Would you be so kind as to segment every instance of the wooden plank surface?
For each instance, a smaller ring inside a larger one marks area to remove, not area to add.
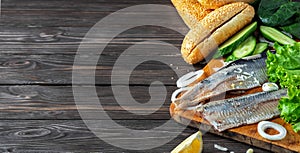
[[[90,132],[81,120],[9,120],[2,120],[0,124],[1,125],[0,134],[1,138],[0,151],[3,152],[7,151],[8,152],[102,152],[106,153],[125,152],[133,152],[137,153],[139,152],[148,153],[154,152],[167,153],[185,138],[195,131],[194,129],[186,128],[177,138],[166,144],[160,147],[149,150],[139,151],[135,151],[118,148],[104,142],[98,138],[92,133]],[[239,144],[239,147],[234,147],[235,142],[207,133],[205,137],[203,137],[204,141],[204,152],[211,153],[209,152],[214,152],[218,153],[219,151],[213,148],[213,144],[221,144],[224,146],[229,147],[236,152],[244,152],[251,146],[244,144]],[[147,129],[161,124],[165,122],[164,120],[143,120],[145,121],[137,120],[122,120],[117,122],[131,128],[140,129]],[[114,135],[115,132],[121,129],[116,129],[112,127],[109,131],[108,129],[107,134]],[[146,139],[153,139],[154,138],[148,138],[143,137],[138,140],[130,140],[133,141],[142,141]],[[173,132],[169,129],[166,129],[166,132]],[[259,149],[254,150],[258,152],[263,151]]]
[[[0,64],[0,68],[6,71],[0,71],[0,84],[63,84],[68,85],[72,84],[72,70],[73,66],[76,67],[78,74],[85,74],[93,70],[93,66],[89,66],[88,63],[81,63],[81,65],[73,64],[74,58],[75,55],[63,55],[59,54],[51,55],[7,55],[3,54],[5,55],[1,55]],[[172,68],[179,67],[176,70],[177,73],[181,73],[183,74],[194,69],[193,67],[185,65],[177,65],[174,61],[174,65],[171,67],[163,63],[157,62],[153,62],[149,61],[141,64],[132,72],[130,83],[133,85],[149,85],[152,81],[158,80],[166,84],[164,85],[174,85],[178,77]],[[111,77],[112,69],[117,57],[105,56],[100,58],[101,62],[98,64],[95,79],[96,77],[96,84],[109,85]],[[122,71],[119,71],[120,75],[115,77],[121,78],[120,80],[132,71],[128,68],[130,64],[134,64],[134,61],[128,61],[128,63],[123,65]],[[181,57],[177,57],[173,60],[181,60]],[[83,80],[81,83],[85,84],[89,83]],[[92,58],[94,55],[86,55]],[[161,73],[163,69],[165,73]],[[150,56],[149,59],[153,59]]]
[[[132,110],[144,112],[156,110],[156,105],[151,106],[137,107],[135,103],[130,101],[126,102],[120,102],[124,105],[121,107],[116,100],[115,101],[114,95],[110,86],[97,86],[96,89],[102,106],[104,110],[101,110],[92,103],[87,103],[93,99],[91,98],[89,93],[80,93],[88,102],[79,106],[79,104],[75,105],[71,86],[27,86],[0,86],[0,110],[0,119],[37,119],[41,120],[66,119],[81,119],[78,110],[83,111],[107,113],[112,119],[121,120],[121,119],[126,120],[138,119],[142,120],[157,119],[166,120],[170,119],[169,111],[169,103],[170,95],[175,88],[173,87],[167,87],[167,95],[159,92],[153,93],[158,97],[153,97],[155,101],[159,101],[160,97],[165,97],[166,101],[159,109],[150,115],[135,115],[127,111]],[[131,94],[137,102],[142,102],[149,101],[150,97],[148,93],[148,87],[144,86],[132,86]],[[90,119],[106,119],[101,116],[90,116]],[[92,89],[92,86],[87,86],[85,87],[79,87],[87,90]],[[120,99],[128,99],[128,95],[124,94]],[[126,110],[125,110],[121,108],[126,106]]]
[[[139,4],[163,4],[172,6],[169,0],[125,0],[5,0],[1,0],[0,33],[0,152],[102,152],[106,153],[125,152],[169,152],[188,136],[198,130],[194,128],[188,128],[175,139],[164,145],[151,150],[135,151],[118,148],[108,144],[95,136],[86,126],[81,119],[78,110],[91,112],[100,110],[89,104],[82,106],[75,106],[72,90],[72,71],[74,58],[81,41],[88,30],[96,23],[104,17],[120,9]],[[149,85],[154,81],[160,81],[165,84],[167,93],[154,93],[166,98],[165,103],[154,113],[144,116],[132,114],[122,108],[117,104],[111,89],[110,77],[113,66],[119,55],[127,48],[136,43],[148,40],[157,41],[165,41],[175,46],[179,49],[184,36],[174,31],[165,28],[154,26],[142,26],[125,31],[112,40],[106,48],[100,58],[102,62],[98,62],[96,73],[96,89],[104,109],[103,113],[108,113],[110,117],[120,124],[135,129],[149,129],[162,124],[170,120],[169,109],[170,94],[176,89],[175,82],[178,77],[172,68],[183,74],[195,69],[200,69],[203,65],[190,66],[182,63],[180,52],[168,53],[163,52],[155,55],[146,55],[149,59],[164,56],[174,61],[173,65],[168,65],[152,61],[141,64],[131,75],[130,82],[131,95],[139,102],[144,102],[150,100]],[[270,152],[259,148],[205,132],[204,138],[204,153],[221,152],[213,148],[213,144],[220,144],[236,152],[245,152],[250,146],[257,152]],[[137,110],[143,112],[150,111],[154,108],[137,107],[128,101],[128,110]],[[95,50],[99,44],[104,45],[101,40],[96,39],[83,47]],[[83,63],[74,66],[83,73],[92,68],[88,63]],[[180,29],[186,29],[182,23],[171,23]],[[182,125],[179,125],[166,130],[168,133]],[[91,119],[106,119],[99,116],[91,116]],[[125,64],[123,69],[124,73],[130,71]],[[89,93],[82,93],[88,101]],[[153,12],[153,14],[162,14],[164,10],[160,12]],[[142,55],[132,54],[134,58]],[[93,86],[87,84],[86,89]],[[97,55],[86,55],[92,57]],[[124,85],[122,82],[117,85]],[[92,42],[97,40],[97,44]],[[124,77],[121,73],[120,78]]]

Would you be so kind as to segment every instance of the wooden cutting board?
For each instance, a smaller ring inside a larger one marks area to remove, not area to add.
[[[182,124],[186,125],[215,134],[242,142],[258,147],[277,153],[289,153],[300,152],[300,134],[295,133],[292,129],[291,125],[285,122],[281,118],[276,118],[269,121],[277,123],[284,126],[287,130],[287,136],[283,140],[277,141],[270,141],[260,136],[257,131],[257,124],[246,125],[231,129],[221,132],[214,130],[212,126],[210,126],[208,122],[201,118],[200,115],[191,110],[185,110],[175,109],[176,105],[172,103],[170,106],[170,113],[173,119],[178,122]],[[275,134],[275,131],[269,130],[268,133]]]

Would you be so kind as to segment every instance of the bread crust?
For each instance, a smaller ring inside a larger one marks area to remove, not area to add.
[[[209,9],[208,9],[202,6],[198,1],[199,0],[171,0],[171,1],[175,7],[181,17],[185,23],[190,29],[194,29],[199,22],[208,14],[213,10]]]
[[[235,2],[243,2],[248,3],[252,3],[256,0],[198,0],[201,5],[208,9],[215,9],[227,4]]]
[[[190,30],[184,39],[182,44],[181,51],[183,57],[186,62],[190,64],[194,64],[201,61],[206,57],[212,52],[217,49],[217,47],[230,37],[236,33],[240,30],[245,26],[250,23],[254,16],[255,12],[253,7],[245,3],[241,2],[232,3],[219,8],[212,12],[203,19],[197,26],[197,28]]]

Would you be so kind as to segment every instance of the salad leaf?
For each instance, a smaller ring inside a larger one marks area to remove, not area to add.
[[[261,0],[258,10],[258,15],[260,19],[265,25],[272,26],[277,26],[283,24],[285,24],[287,20],[288,20],[297,12],[297,8],[288,0]]]
[[[286,45],[282,46],[277,43],[274,44],[274,49],[275,47],[276,52],[275,54],[269,51],[267,53],[267,71],[269,78],[270,82],[279,82],[281,87],[288,88],[288,97],[282,97],[279,102],[278,108],[281,112],[280,116],[287,122],[292,124],[293,128],[296,132],[300,131],[300,59],[300,41],[292,45]]]
[[[281,112],[281,118],[285,120],[287,122],[291,123],[293,126],[294,131],[296,132],[300,131],[300,89],[294,86],[288,88],[288,97],[284,97],[280,99],[279,104],[279,109]]]
[[[292,126],[295,132],[296,132],[300,131],[300,122],[297,123]]]
[[[268,55],[267,62],[267,69],[269,77],[269,80],[273,82],[279,82],[281,86],[281,87],[286,88],[291,86],[291,85],[300,87],[300,43],[298,42],[293,45],[287,45],[281,46],[277,43],[273,44],[276,51],[276,54],[270,53],[272,52],[267,52],[267,57]]]
[[[275,27],[280,26],[282,30],[286,31],[287,32],[300,39],[300,2],[293,2],[289,0],[261,0],[257,11],[259,19],[261,20],[264,25]]]
[[[300,22],[296,23],[286,26],[282,27],[281,28],[281,29],[291,34],[299,39],[300,39]]]

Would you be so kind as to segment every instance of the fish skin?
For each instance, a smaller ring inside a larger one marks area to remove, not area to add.
[[[198,105],[200,103],[204,104],[204,101],[208,100],[213,97],[226,93],[228,91],[242,90],[246,90],[261,86],[264,83],[268,80],[266,72],[266,65],[265,61],[267,56],[263,56],[256,59],[247,59],[249,60],[241,59],[230,63],[226,66],[221,69],[217,72],[193,86],[192,90],[185,92],[181,97],[174,101],[177,107],[183,109],[189,107]]]
[[[287,95],[287,89],[281,89],[277,91],[265,92],[261,92],[238,97],[234,98],[216,101],[201,105],[195,110],[202,115],[214,128],[220,132],[231,128],[246,124],[251,124],[256,123],[260,121],[270,119],[280,115],[278,108],[278,102],[280,98]]]

